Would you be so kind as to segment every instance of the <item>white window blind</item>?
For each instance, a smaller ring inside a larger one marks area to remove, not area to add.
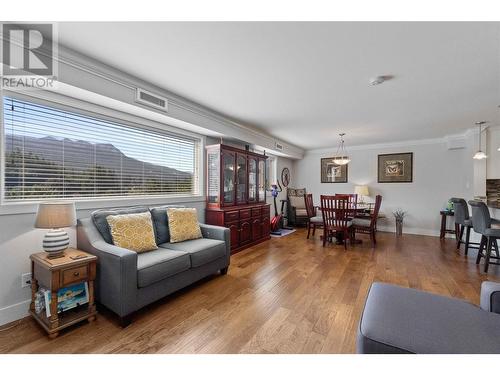
[[[5,201],[39,200],[68,198],[81,199],[108,197],[198,195],[199,182],[199,140],[154,129],[136,127],[38,104],[4,96],[3,107],[5,167],[3,192]]]

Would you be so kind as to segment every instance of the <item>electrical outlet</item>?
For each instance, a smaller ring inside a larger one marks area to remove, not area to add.
[[[30,287],[31,283],[31,273],[26,273],[21,275],[21,288]]]

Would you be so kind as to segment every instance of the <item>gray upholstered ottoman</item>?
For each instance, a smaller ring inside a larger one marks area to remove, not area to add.
[[[482,286],[481,308],[462,300],[440,296],[417,290],[381,283],[372,283],[360,321],[357,340],[357,352],[378,354],[401,353],[500,353],[500,315],[496,313],[500,307],[500,283],[485,282]]]

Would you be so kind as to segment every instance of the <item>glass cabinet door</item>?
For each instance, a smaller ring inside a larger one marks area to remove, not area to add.
[[[234,188],[235,184],[235,153],[226,151],[222,153],[223,191],[224,201],[223,201],[225,205],[230,205],[234,204],[235,198],[235,192]]]
[[[207,152],[207,199],[208,203],[213,204],[220,204],[220,156],[218,151],[214,150]]]
[[[266,198],[265,193],[266,195],[266,175],[265,160],[261,159],[260,159],[258,163],[258,201],[261,202],[265,202]]]
[[[248,157],[248,201],[251,202],[256,202],[257,200],[257,162],[256,158],[252,157]]]
[[[247,201],[247,159],[246,155],[242,154],[237,154],[237,204],[245,204]]]

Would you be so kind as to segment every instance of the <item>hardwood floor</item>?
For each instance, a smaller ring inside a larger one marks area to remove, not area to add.
[[[377,249],[371,248],[367,237],[362,236],[364,243],[344,250],[343,246],[333,245],[323,248],[318,234],[307,241],[305,230],[301,229],[289,236],[273,239],[232,256],[228,275],[211,277],[154,304],[137,313],[132,324],[123,330],[118,325],[118,319],[110,311],[101,310],[95,323],[83,323],[62,332],[59,338],[50,340],[31,318],[24,319],[14,328],[0,332],[0,353],[19,353],[351,353],[355,351],[355,341],[358,321],[368,289],[373,281],[382,281],[464,299],[479,304],[480,283],[486,279],[500,281],[500,267],[491,265],[489,274],[485,275],[475,263],[475,251],[471,250],[468,258],[456,251],[454,241],[425,236],[405,235],[399,239],[388,233],[379,233]]]

